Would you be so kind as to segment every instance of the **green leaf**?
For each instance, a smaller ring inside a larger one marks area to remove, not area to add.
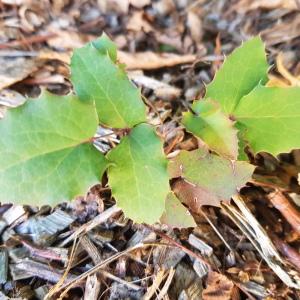
[[[191,188],[196,186],[197,190],[197,197],[196,201],[199,206],[204,205],[213,205],[218,206],[221,200],[229,200],[231,196],[237,193],[238,189],[244,185],[251,177],[255,167],[249,164],[250,163],[240,161],[232,162],[214,154],[211,154],[204,149],[198,149],[193,151],[181,151],[179,155],[174,158],[169,164],[169,171],[172,178],[181,177],[188,182]],[[196,199],[191,199],[192,201]]]
[[[246,150],[247,146],[249,151],[249,144],[245,139],[245,127],[241,124],[239,123],[237,123],[235,124],[238,129],[238,138],[239,144],[238,142],[239,149],[238,160],[244,161],[248,161],[249,159],[249,158],[245,150]]]
[[[281,88],[259,86],[242,99],[234,112],[234,117],[236,118],[238,127],[243,127],[244,138],[249,142],[251,148],[256,152],[265,151],[275,155],[284,152],[288,152],[293,149],[300,148],[300,87]]]
[[[108,54],[111,60],[115,63],[116,63],[117,59],[117,48],[116,46],[108,36],[103,31],[103,33],[100,38],[96,39],[97,40],[92,41],[93,46],[101,53],[105,55]]]
[[[71,60],[71,79],[78,97],[83,101],[95,100],[97,111],[101,123],[107,126],[115,128],[130,128],[146,120],[145,111],[145,106],[141,98],[140,91],[129,80],[123,68],[114,63],[115,54],[115,50],[107,40],[106,35],[99,40],[92,42],[81,48],[75,50]]]
[[[143,123],[132,129],[130,135],[122,139],[119,145],[108,153],[108,158],[112,165],[108,168],[109,184],[112,190],[112,193],[117,202],[118,206],[122,208],[126,216],[133,219],[139,223],[145,222],[148,223],[153,223],[159,220],[165,208],[165,200],[167,195],[170,190],[167,169],[167,161],[163,153],[163,146],[162,142],[155,133],[154,129],[149,125]]]
[[[197,225],[194,220],[188,209],[180,202],[174,194],[174,193],[170,192],[167,197],[165,207],[165,211],[160,219],[161,223],[166,224],[172,227],[179,228],[196,227]]]
[[[242,44],[242,46],[234,50],[231,55],[228,56],[220,69],[216,74],[214,79],[207,87],[205,98],[210,98],[219,101],[222,107],[224,112],[230,114],[238,104],[241,98],[248,93],[259,83],[267,81],[267,76],[268,66],[263,42],[259,37],[255,37]],[[194,107],[195,111],[198,104],[196,101]]]
[[[199,101],[197,105],[197,110],[195,111],[198,115],[197,116],[189,112],[184,114],[183,123],[187,130],[191,132],[201,139],[207,144],[210,149],[223,156],[230,159],[235,160],[237,159],[238,151],[238,147],[237,130],[234,126],[234,124],[221,110],[219,105],[215,101],[209,100]]]
[[[106,167],[106,161],[103,155],[94,148],[88,141],[95,134],[98,122],[96,112],[92,103],[87,104],[80,101],[74,96],[58,97],[45,92],[37,99],[30,99],[22,106],[8,111],[4,119],[0,120],[0,201],[10,201],[20,203],[32,203],[37,205],[48,204],[52,205],[86,192],[89,187],[97,183],[101,177]]]

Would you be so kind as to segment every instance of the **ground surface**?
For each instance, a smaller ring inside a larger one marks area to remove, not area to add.
[[[203,299],[207,300],[244,299],[299,299],[300,275],[300,257],[299,253],[300,215],[293,201],[300,204],[300,189],[297,179],[300,168],[300,156],[298,151],[281,155],[279,161],[265,153],[252,159],[257,166],[255,181],[241,191],[242,201],[235,199],[235,204],[227,204],[222,208],[206,207],[194,215],[199,227],[180,231],[161,226],[135,225],[116,209],[106,185],[94,187],[88,194],[69,203],[59,205],[54,209],[46,206],[41,208],[0,205],[0,299],[44,299],[47,293],[49,298],[84,299]],[[150,114],[161,130],[168,133],[164,151],[169,154],[178,149],[193,149],[196,142],[179,127],[179,112],[187,109],[192,100],[203,95],[205,84],[210,81],[223,60],[223,54],[229,53],[243,40],[260,33],[267,46],[270,64],[274,64],[270,77],[270,85],[300,85],[300,24],[299,3],[295,0],[218,0],[214,1],[164,0],[155,1],[141,0],[88,1],[55,0],[51,1],[17,0],[2,0],[0,6],[0,112],[4,114],[6,107],[20,106],[25,96],[37,96],[43,87],[55,93],[66,94],[71,90],[68,65],[72,49],[78,47],[100,35],[103,30],[118,44],[120,60],[126,63],[130,78],[140,87],[149,104]],[[116,135],[113,140],[103,139],[99,145],[107,151],[118,139]]]

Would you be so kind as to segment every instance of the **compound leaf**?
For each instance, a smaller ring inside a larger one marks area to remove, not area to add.
[[[71,79],[78,97],[83,101],[95,100],[95,102],[100,123],[113,128],[130,128],[137,124],[144,122],[146,118],[145,113],[145,106],[141,98],[139,89],[131,83],[126,74],[123,67],[115,63],[116,55],[116,49],[106,35],[95,41],[90,43],[85,46],[74,51],[71,61]]]
[[[93,103],[83,103],[74,96],[58,97],[44,91],[38,99],[30,99],[22,106],[8,111],[4,119],[0,120],[0,201],[10,201],[18,203],[34,203],[38,205],[47,204],[52,205],[86,192],[89,187],[97,183],[101,177],[106,167],[106,161],[103,155],[95,149],[91,143],[85,143],[95,134],[98,121]]]
[[[264,151],[268,152],[274,155],[292,150],[300,147],[300,87],[283,88],[279,87],[265,87],[260,85],[249,94],[242,98],[238,106],[233,114],[237,121],[237,126],[243,129],[243,138],[248,141],[250,146],[255,152]]]
[[[174,194],[174,193],[170,192],[167,197],[165,205],[165,211],[160,219],[161,223],[166,224],[172,227],[179,228],[196,227],[197,225],[194,220],[188,209],[184,206]]]
[[[160,140],[151,126],[146,124],[140,124],[132,129],[130,134],[122,139],[120,144],[108,153],[108,160],[112,163],[108,170],[109,180],[109,184],[112,190],[112,193],[116,200],[118,205],[122,208],[126,216],[133,219],[137,222],[153,223],[159,220],[165,208],[165,200],[167,195],[170,190],[167,169],[167,160],[163,153],[163,145],[161,140]]]
[[[251,177],[255,167],[248,163],[239,161],[232,162],[221,157],[210,153],[203,148],[191,151],[181,151],[179,155],[174,158],[169,164],[169,172],[172,178],[181,177],[190,186],[186,189],[186,185],[182,185],[178,191],[179,200],[185,200],[180,197],[180,189],[182,190],[182,186],[188,193],[186,196],[192,195],[191,200],[182,202],[190,204],[192,200],[198,205],[213,205],[218,206],[221,200],[229,200],[231,196],[237,193],[238,189],[244,185]]]
[[[210,98],[219,101],[222,107],[224,112],[230,114],[238,104],[241,98],[248,93],[259,83],[267,81],[267,76],[268,66],[263,42],[260,37],[255,37],[242,44],[242,46],[234,50],[231,55],[228,56],[220,69],[216,74],[214,79],[207,87],[205,98]],[[198,104],[195,101],[195,111]]]
[[[191,132],[201,139],[207,144],[210,149],[223,156],[232,160],[236,160],[238,155],[238,145],[237,130],[234,126],[234,124],[221,110],[219,104],[211,100],[207,100],[203,101],[199,101],[197,105],[197,110],[194,112],[199,115],[195,115],[189,112],[185,113],[183,120],[183,125]]]

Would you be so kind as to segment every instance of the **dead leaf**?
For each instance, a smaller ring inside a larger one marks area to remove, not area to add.
[[[132,80],[139,86],[145,87],[150,89],[154,91],[154,93],[157,97],[167,101],[173,100],[179,97],[181,93],[181,90],[168,84],[150,77],[146,76],[141,72],[137,71],[133,71],[128,73],[129,78]]]
[[[219,206],[220,204],[220,200],[217,195],[215,195],[206,190],[195,185],[189,183],[183,179],[178,179],[174,184],[172,188],[172,189],[179,199],[190,208],[192,212],[196,213],[196,214],[201,212],[201,206],[206,205]]]
[[[22,3],[26,2],[26,0],[1,0],[2,3],[8,5],[14,5],[18,6],[24,4]]]
[[[279,87],[300,86],[300,78],[299,76],[297,77],[290,73],[288,69],[286,68],[285,63],[285,59],[288,54],[286,56],[285,53],[280,52],[277,56],[276,59],[276,65],[278,73],[282,76],[279,76],[271,74],[268,75],[269,79],[268,83],[267,81],[267,86],[272,87]]]
[[[0,91],[0,119],[4,117],[8,107],[16,107],[22,105],[26,100],[26,98],[21,94],[13,90],[8,89],[4,89]]]
[[[125,64],[127,70],[150,70],[162,68],[167,67],[172,67],[181,64],[187,64],[192,63],[196,60],[197,56],[192,54],[183,55],[179,55],[171,53],[160,53],[160,54],[149,51],[132,53],[122,51],[118,51],[118,58],[119,62]],[[54,59],[59,60],[65,63],[69,64],[70,62],[71,52],[64,53],[60,53],[53,51],[41,51],[38,56],[39,59],[44,60],[49,60]]]
[[[24,79],[34,72],[38,67],[37,61],[35,59],[31,58],[17,57],[13,59],[6,57],[0,57],[0,66],[1,64],[0,73],[0,90],[1,90],[14,84]]]
[[[206,284],[207,284],[206,288],[203,290],[202,295],[203,300],[231,300],[234,286],[233,282],[230,280],[225,276],[219,273],[211,271],[208,276]]]
[[[147,5],[151,4],[151,1],[149,0],[129,0],[131,5],[135,7],[135,8],[139,8],[140,9]]]
[[[161,68],[166,67],[172,67],[176,65],[183,64],[193,63],[196,59],[196,55],[191,54],[183,55],[179,55],[171,53],[160,53],[160,54],[149,51],[143,52],[130,53],[121,51],[119,51],[118,54],[119,61],[126,64],[126,69],[129,70],[138,69],[149,70]]]
[[[236,6],[237,11],[240,13],[245,13],[248,11],[253,10],[264,9],[268,9],[270,10],[279,8],[283,9],[287,9],[294,10],[298,9],[297,4],[295,0],[242,0],[241,2],[240,0]]]
[[[74,48],[78,48],[83,46],[85,44],[86,40],[82,40],[84,39],[76,32],[69,31],[59,30],[56,28],[48,28],[49,32],[51,33],[51,32],[55,33],[55,37],[51,37],[53,38],[47,40],[47,44],[51,47],[55,49],[62,49],[73,50]]]
[[[38,53],[38,59],[43,60],[57,60],[62,62],[66,64],[70,64],[71,52],[59,52],[48,50],[44,50]]]
[[[43,15],[40,15],[36,12],[32,10],[32,7],[30,7],[31,3],[27,3],[27,5],[22,5],[19,10],[19,14],[21,26],[24,31],[29,32],[27,33],[33,32],[44,23],[45,23],[45,21],[42,16]]]
[[[288,87],[289,85],[289,84],[285,79],[278,76],[272,75],[274,74],[269,74],[268,77],[269,79],[267,83],[266,82],[266,86],[271,87]]]
[[[293,229],[299,234],[300,234],[300,215],[298,207],[283,193],[279,191],[275,191],[271,193],[267,196],[267,197],[275,208],[283,215],[290,224]]]
[[[266,42],[267,46],[272,46],[281,43],[287,43],[292,40],[300,36],[300,15],[298,14],[290,21],[286,23],[282,22],[279,22],[275,25],[271,27],[266,28],[266,29],[261,31],[261,35],[264,41]]]
[[[161,1],[153,2],[152,6],[154,10],[155,10],[160,14],[164,16],[172,13],[176,8],[175,4],[173,0],[159,0]]]
[[[144,31],[142,32],[148,33],[155,30],[153,28],[147,20],[145,20],[143,11],[136,11],[138,12],[134,12],[132,16],[130,18],[128,22],[126,27],[127,29],[132,31],[137,32]]]
[[[292,86],[300,86],[300,79],[294,76],[288,71],[284,65],[283,58],[283,53],[279,53],[276,59],[276,64],[278,72],[282,75],[282,77],[289,81],[291,87]]]
[[[97,2],[100,9],[102,13],[113,12],[111,11],[122,14],[127,14],[129,9],[129,0],[98,0]]]
[[[203,33],[202,27],[202,23],[200,18],[199,15],[198,15],[192,11],[189,11],[187,15],[187,25],[191,33],[192,38],[194,41],[197,44],[201,42]]]

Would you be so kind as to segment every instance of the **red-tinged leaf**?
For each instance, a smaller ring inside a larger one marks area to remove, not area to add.
[[[184,190],[184,192],[176,190],[177,194],[182,196],[179,198],[185,203],[193,201],[200,207],[202,205],[210,205],[219,206],[219,202],[223,200],[230,200],[231,196],[238,192],[239,188],[245,185],[246,183],[251,177],[254,170],[254,166],[244,161],[237,161],[233,162],[219,156],[210,153],[204,149],[198,149],[193,151],[181,151],[179,155],[172,160],[169,165],[169,172],[172,178],[181,177],[187,182],[187,184],[181,183],[179,190]],[[181,199],[187,194],[190,200]]]
[[[172,190],[181,201],[189,207],[191,211],[197,214],[201,212],[201,206],[206,205],[219,206],[221,199],[216,194],[212,193],[207,190],[197,186],[188,182],[183,179],[178,179],[173,185]]]

